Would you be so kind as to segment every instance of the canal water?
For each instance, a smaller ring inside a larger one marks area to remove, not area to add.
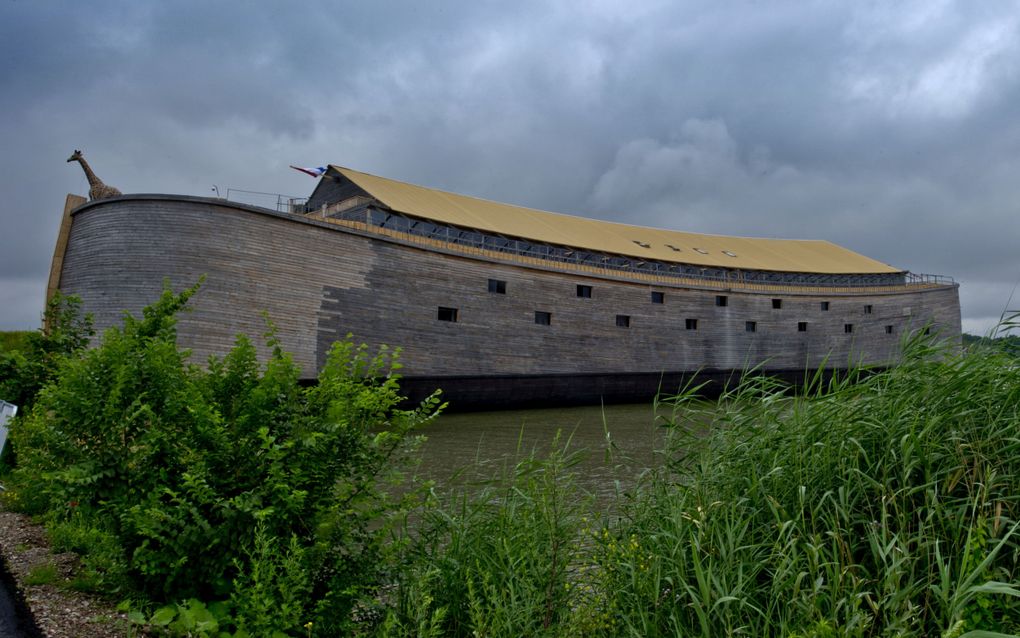
[[[658,416],[650,402],[644,404],[448,414],[425,427],[422,432],[427,438],[420,455],[419,477],[434,480],[440,490],[499,477],[509,467],[533,453],[540,459],[556,449],[579,453],[580,460],[572,469],[580,486],[601,500],[611,498],[617,491],[632,486],[640,473],[659,464],[666,431],[661,425],[670,412],[660,406]]]

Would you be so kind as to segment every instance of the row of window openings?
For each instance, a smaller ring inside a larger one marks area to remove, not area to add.
[[[665,274],[669,276],[689,276],[716,281],[727,281],[734,277],[750,282],[772,282],[799,285],[851,285],[855,286],[900,285],[906,282],[905,273],[876,274],[868,275],[854,274],[786,273],[699,266],[668,261],[646,260],[635,261],[636,257],[595,252],[564,246],[536,243],[526,240],[486,234],[479,231],[438,224],[378,209],[366,200],[358,200],[353,206],[330,213],[330,217],[367,223],[371,225],[465,246],[567,263],[586,264],[627,271],[634,270]],[[682,253],[686,249],[666,243],[666,247],[677,253]],[[652,244],[641,240],[631,240],[636,244],[649,249]],[[710,254],[709,250],[693,246],[692,251],[706,255]],[[738,257],[734,251],[722,250],[722,254],[732,258]]]
[[[438,307],[438,321],[457,322],[459,313],[457,308]],[[551,325],[551,313],[542,311],[535,311],[535,323],[539,325]],[[629,328],[631,316],[627,315],[616,315],[616,327]],[[685,330],[698,330],[698,318],[686,318],[685,323]],[[745,332],[757,332],[757,321],[745,321]],[[854,324],[848,322],[844,327],[844,333],[851,335],[854,331]],[[798,322],[798,332],[808,332],[808,322]],[[893,325],[885,325],[885,334],[893,334],[894,329]]]
[[[745,321],[745,332],[757,332],[757,321]],[[844,326],[844,334],[852,334],[854,331],[854,324],[850,323],[846,323]],[[798,332],[808,332],[808,322],[798,322]],[[886,334],[893,334],[894,330],[894,325],[887,325],[883,328]]]
[[[506,294],[506,281],[493,279],[488,279],[488,289],[490,293],[501,294]],[[576,296],[580,298],[591,298],[593,288],[589,285],[584,285],[578,284],[576,287]],[[651,291],[651,302],[655,304],[664,304],[664,299],[665,293],[658,291]],[[717,295],[715,305],[719,307],[724,307],[728,306],[728,296],[724,295]],[[783,299],[779,298],[774,298],[771,300],[773,309],[781,309],[783,304]],[[830,311],[830,302],[823,301],[819,303],[821,311]],[[873,314],[873,305],[868,304],[864,306],[864,314]]]
[[[724,307],[728,306],[728,296],[724,295],[716,295],[716,306],[720,307]],[[773,309],[782,309],[783,305],[783,299],[779,298],[772,298],[771,303]],[[820,304],[820,311],[830,311],[830,301],[822,301]],[[863,308],[864,314],[873,314],[873,304],[866,304]]]

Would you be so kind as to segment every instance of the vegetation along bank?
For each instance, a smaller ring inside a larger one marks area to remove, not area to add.
[[[434,396],[414,410],[399,410],[398,350],[371,351],[348,340],[334,344],[315,386],[301,386],[298,369],[268,329],[269,362],[260,366],[251,341],[240,336],[229,355],[198,368],[176,347],[175,318],[195,291],[167,292],[143,314],[105,332],[98,348],[84,349],[89,323],[77,314],[75,299],[58,297],[50,308],[50,333],[0,362],[0,392],[24,402],[12,429],[13,454],[3,458],[4,506],[44,520],[53,548],[82,556],[72,585],[120,604],[130,622],[155,634],[227,636],[886,636],[994,636],[1020,633],[1017,522],[1020,494],[1020,376],[1014,356],[985,347],[965,352],[942,348],[920,335],[905,342],[901,363],[887,370],[812,383],[796,398],[769,379],[750,377],[715,403],[695,402],[693,391],[672,398],[662,466],[643,475],[604,512],[574,481],[578,454],[566,444],[550,455],[527,457],[481,488],[446,490],[403,478],[442,403]]]

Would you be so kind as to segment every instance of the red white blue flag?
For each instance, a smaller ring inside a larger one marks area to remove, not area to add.
[[[327,167],[304,168],[290,165],[291,168],[309,175],[315,178],[321,177],[327,170]]]

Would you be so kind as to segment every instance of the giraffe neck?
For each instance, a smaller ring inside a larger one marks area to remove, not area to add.
[[[103,185],[103,182],[97,177],[83,157],[79,157],[77,161],[79,162],[82,168],[85,173],[90,186]]]

